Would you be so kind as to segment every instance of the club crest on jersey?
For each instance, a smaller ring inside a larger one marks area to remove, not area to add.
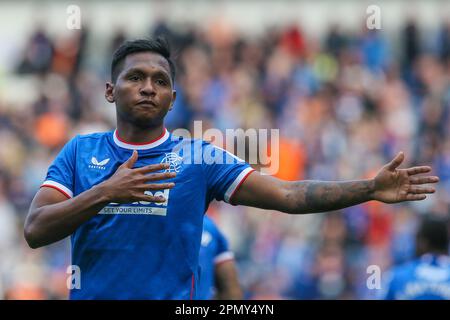
[[[169,153],[166,153],[164,158],[162,159],[161,163],[167,163],[170,165],[168,169],[165,170],[165,172],[176,172],[178,173],[180,171],[183,159],[182,157],[181,157],[177,154],[173,152]]]
[[[89,166],[89,168],[94,169],[106,170],[105,166],[110,160],[110,158],[105,159],[101,161],[98,161],[96,157],[93,156],[91,159],[91,163]]]

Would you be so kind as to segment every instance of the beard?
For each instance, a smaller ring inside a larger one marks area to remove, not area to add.
[[[140,129],[149,129],[158,126],[160,126],[163,122],[168,110],[165,109],[155,110],[155,112],[145,112],[141,113],[135,112],[122,112],[116,107],[116,113],[118,118],[119,118],[123,121],[130,123],[134,126],[138,127]]]

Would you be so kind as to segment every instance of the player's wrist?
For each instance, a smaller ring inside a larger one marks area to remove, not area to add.
[[[112,197],[108,187],[105,181],[93,187],[93,189],[96,195],[96,198],[102,203],[107,203],[112,202]]]
[[[368,201],[375,200],[377,200],[377,191],[375,178],[373,178],[367,180],[368,196]]]

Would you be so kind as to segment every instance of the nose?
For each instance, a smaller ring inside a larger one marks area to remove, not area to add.
[[[154,86],[151,80],[152,79],[147,78],[142,84],[142,85],[140,89],[140,94],[144,96],[152,96],[156,95],[155,87]]]

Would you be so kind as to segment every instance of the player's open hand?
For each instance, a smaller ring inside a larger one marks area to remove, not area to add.
[[[383,167],[378,173],[374,179],[374,199],[380,201],[387,203],[393,203],[405,201],[424,200],[427,194],[435,193],[435,188],[426,184],[437,183],[440,179],[436,176],[426,176],[420,175],[431,171],[431,167],[427,166],[421,166],[402,169],[398,168],[404,159],[404,153],[400,152],[391,162]]]
[[[173,172],[156,172],[168,168],[169,164],[155,164],[149,165],[139,168],[132,169],[137,160],[138,154],[136,150],[134,150],[132,156],[117,169],[113,176],[111,176],[108,180],[104,181],[102,186],[108,198],[111,202],[124,203],[128,203],[137,201],[158,202],[162,202],[166,201],[165,197],[148,195],[143,192],[148,191],[153,192],[158,190],[171,189],[176,185],[172,182],[164,183],[148,183],[173,178],[177,175]]]

